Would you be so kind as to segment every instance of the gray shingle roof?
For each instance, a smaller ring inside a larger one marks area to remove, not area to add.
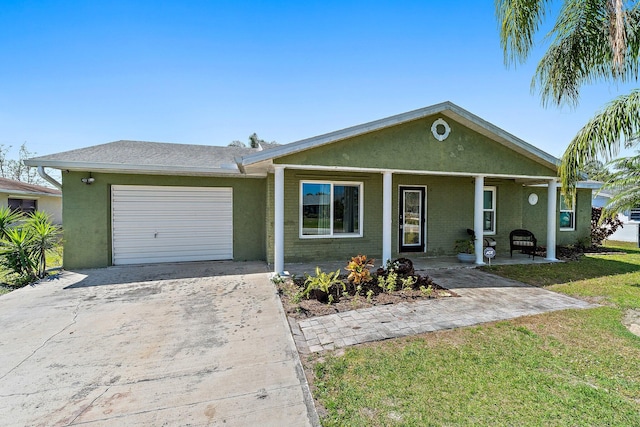
[[[60,196],[62,191],[38,185],[30,184],[5,178],[0,178],[0,192],[23,194],[43,195]]]
[[[234,158],[238,156],[244,156],[260,150],[251,148],[178,144],[141,141],[121,140],[104,144],[48,155],[37,157],[28,160],[24,163],[31,166],[42,166],[60,169],[79,170],[132,172],[139,171],[166,173],[174,172],[213,173],[219,172],[230,173],[239,173]]]

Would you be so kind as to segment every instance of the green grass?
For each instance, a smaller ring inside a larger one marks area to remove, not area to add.
[[[640,425],[640,338],[630,333],[621,323],[625,309],[640,309],[640,250],[624,246],[626,253],[617,255],[589,255],[577,262],[546,265],[492,267],[493,272],[571,295],[604,301],[603,307],[586,310],[568,310],[473,327],[433,333],[349,348],[342,353],[333,352],[311,361],[314,368],[314,394],[323,408],[322,424],[326,426],[337,426],[508,425],[572,426],[577,425]]]
[[[61,245],[54,250],[48,253],[47,254],[47,268],[50,270],[58,268],[62,268],[63,262],[63,246]],[[1,267],[0,268],[0,296],[7,293],[13,291],[17,287],[2,285],[5,283],[12,283],[13,279],[11,273],[7,270]]]

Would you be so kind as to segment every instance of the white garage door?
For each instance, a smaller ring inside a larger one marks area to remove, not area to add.
[[[112,190],[112,252],[114,265],[148,263],[233,259],[232,188],[225,188],[113,185]]]

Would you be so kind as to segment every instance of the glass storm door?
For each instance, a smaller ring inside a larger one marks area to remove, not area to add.
[[[399,221],[400,252],[423,252],[425,249],[425,240],[424,236],[425,224],[425,188],[421,187],[400,187],[400,203],[399,210],[400,214]]]

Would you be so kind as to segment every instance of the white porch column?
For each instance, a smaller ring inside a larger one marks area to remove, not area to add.
[[[392,247],[392,200],[392,173],[386,170],[383,174],[383,195],[382,218],[382,264],[385,265],[387,261],[391,259]]]
[[[552,261],[556,261],[556,235],[557,201],[557,190],[558,186],[557,181],[554,179],[549,181],[548,186],[547,218],[547,254],[546,259]]]
[[[284,167],[275,165],[274,168],[274,230],[274,273],[279,274],[284,274]]]
[[[479,265],[484,265],[483,256],[483,220],[484,198],[484,176],[476,176],[475,179],[474,206],[474,212],[475,254],[476,259],[475,263]]]

